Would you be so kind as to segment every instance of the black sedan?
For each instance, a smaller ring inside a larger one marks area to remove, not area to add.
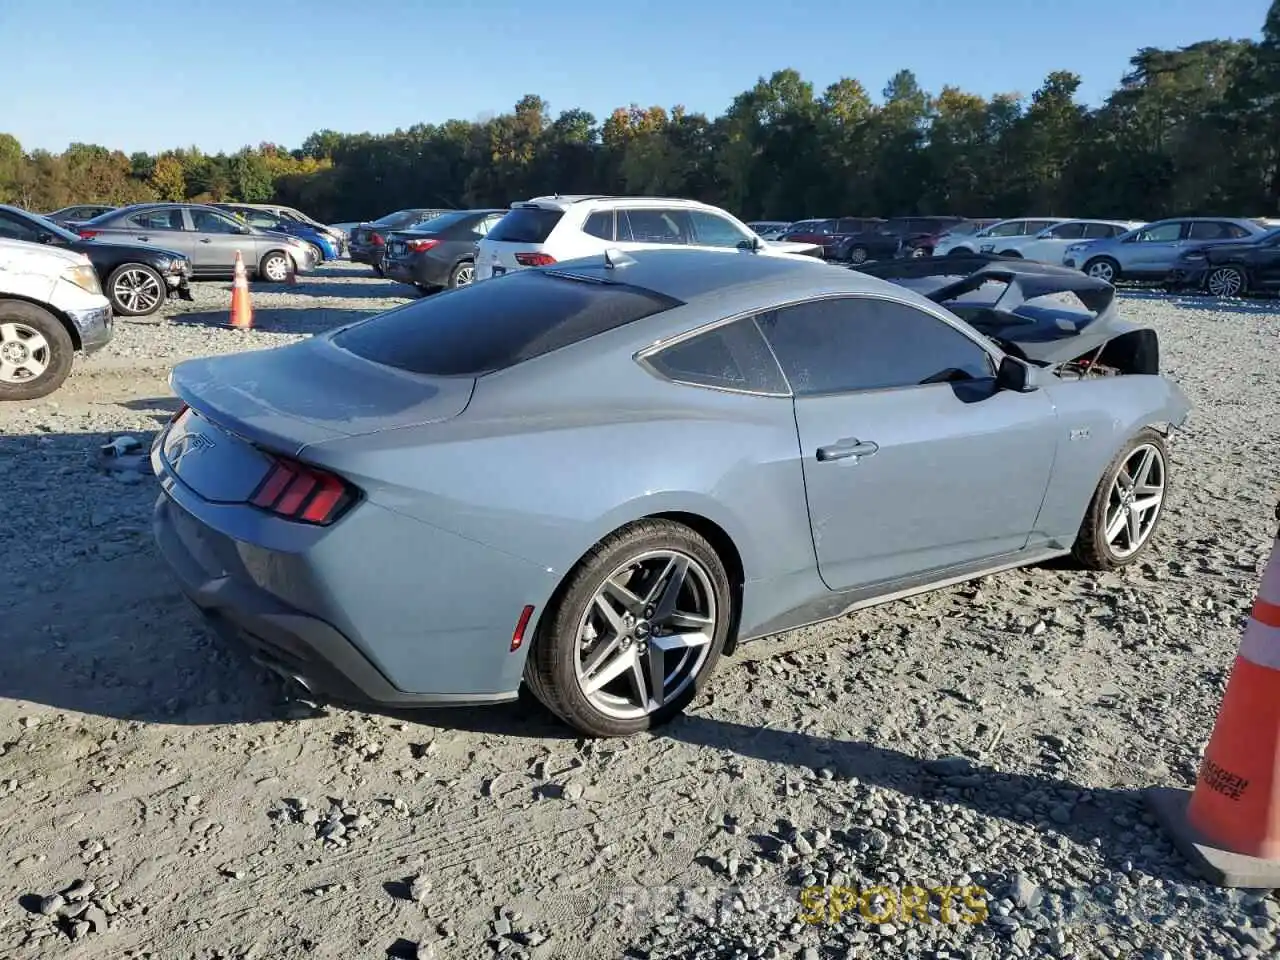
[[[1207,243],[1186,251],[1176,260],[1165,282],[1166,287],[1173,290],[1202,290],[1219,297],[1235,297],[1251,291],[1275,290],[1280,288],[1280,227],[1247,241],[1231,241]]]
[[[167,298],[193,299],[189,289],[191,266],[190,259],[180,252],[138,244],[120,243],[84,239],[43,217],[12,206],[0,205],[0,237],[63,247],[86,255],[94,266],[104,293],[111,302],[116,313],[127,316],[146,316],[156,312]]]
[[[348,256],[353,262],[369,264],[376,273],[382,276],[383,270],[382,264],[387,234],[396,230],[407,230],[442,214],[455,211],[435,208],[408,208],[390,213],[374,221],[361,223],[352,229],[349,240]]]
[[[473,281],[475,244],[509,211],[505,209],[475,209],[444,214],[409,230],[388,233],[383,261],[384,276],[416,287],[425,292],[443,288],[451,289],[469,284]]]

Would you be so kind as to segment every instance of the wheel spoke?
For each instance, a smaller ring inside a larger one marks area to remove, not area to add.
[[[710,633],[697,631],[695,632],[675,633],[663,635],[650,641],[650,650],[657,648],[662,654],[697,648],[709,645],[712,639]]]
[[[0,325],[0,342],[9,342],[18,341],[21,339],[18,333],[16,325],[12,323],[4,323]]]
[[[1133,511],[1140,516],[1159,506],[1162,500],[1162,494],[1157,494],[1135,500],[1132,506]]]
[[[638,661],[633,647],[617,652],[596,672],[587,679],[583,688],[584,693],[590,695],[595,693],[629,670],[633,671],[638,668]]]
[[[603,587],[603,592],[606,593],[621,605],[625,611],[635,616],[639,616],[644,608],[646,602],[625,586],[618,582],[616,576],[606,581]]]
[[[18,367],[15,365],[6,361],[0,357],[0,382],[16,382]]]
[[[645,599],[645,606],[653,605],[654,610],[649,619],[656,623],[665,623],[675,612],[680,593],[683,588],[689,565],[688,559],[684,557],[673,557]]]
[[[666,685],[665,655],[663,650],[651,644],[644,658],[646,662],[651,700],[654,706],[662,706],[666,701],[665,693]]]
[[[1132,549],[1137,547],[1141,542],[1141,514],[1135,509],[1131,507],[1127,510],[1127,534],[1129,547]]]
[[[695,631],[708,630],[714,625],[712,618],[697,614],[675,611],[664,621],[663,625],[678,630],[690,630]]]
[[[1115,514],[1108,520],[1105,532],[1105,536],[1108,543],[1114,543],[1119,534],[1124,530],[1128,520],[1128,511],[1122,506],[1117,508]]]
[[[1147,448],[1144,452],[1142,459],[1137,469],[1134,473],[1134,479],[1130,487],[1140,487],[1148,484],[1152,467],[1155,460],[1155,451],[1151,448]]]

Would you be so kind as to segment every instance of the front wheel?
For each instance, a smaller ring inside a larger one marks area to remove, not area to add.
[[[1114,284],[1120,275],[1119,265],[1116,261],[1108,257],[1099,257],[1086,262],[1082,270],[1088,276]]]
[[[965,247],[955,247],[948,251],[947,256],[957,257],[973,255],[973,251]]]
[[[1000,253],[1000,256],[1014,258],[1022,259],[1022,254],[1015,250],[1005,250]]]
[[[106,292],[116,313],[127,316],[148,316],[156,312],[166,299],[166,289],[165,282],[158,272],[147,264],[122,264],[109,275],[106,286]]]
[[[308,246],[312,256],[313,262],[318,265],[325,262],[326,257],[323,249],[317,244],[308,242]]]
[[[914,259],[932,256],[932,250],[926,247],[913,247],[910,252],[909,257]]]
[[[66,328],[56,316],[39,306],[23,301],[0,301],[0,401],[28,401],[43,397],[57,390],[67,378],[71,370],[75,346]]]
[[[259,275],[267,281],[275,283],[282,283],[287,279],[290,269],[290,260],[288,254],[281,251],[272,251],[264,256],[259,266]]]
[[[524,673],[529,688],[543,704],[578,731],[593,737],[625,736],[656,727],[680,713],[698,693],[718,662],[733,619],[733,600],[726,569],[713,547],[700,535],[684,525],[665,520],[645,520],[627,526],[603,539],[579,562],[542,618]]]
[[[1144,428],[1125,445],[1109,465],[1096,489],[1073,548],[1073,555],[1086,567],[1096,570],[1113,570],[1133,564],[1147,551],[1161,515],[1169,487],[1167,446],[1161,434],[1150,428]]]
[[[1205,288],[1212,296],[1229,298],[1240,296],[1245,290],[1247,285],[1246,278],[1242,270],[1233,266],[1223,266],[1212,269],[1206,279]]]

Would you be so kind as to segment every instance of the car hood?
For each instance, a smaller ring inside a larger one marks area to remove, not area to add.
[[[770,240],[763,240],[763,243],[769,248],[780,252],[805,254],[821,248],[820,244],[808,242],[796,241]]]
[[[88,258],[78,252],[50,245],[0,238],[0,272],[27,273],[55,277],[69,266],[82,265],[88,262]]]

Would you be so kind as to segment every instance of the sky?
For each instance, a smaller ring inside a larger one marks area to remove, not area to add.
[[[909,67],[928,91],[949,83],[986,96],[1000,92],[1030,93],[1056,68],[1082,75],[1081,100],[1095,106],[1111,92],[1140,46],[1175,48],[1204,39],[1258,37],[1270,0],[1006,0],[974,4],[943,0],[646,0],[553,0],[399,0],[365,3],[324,0],[223,0],[188,3],[154,0],[0,0],[0,31],[7,80],[0,89],[0,131],[15,135],[26,149],[61,150],[76,140],[131,152],[194,145],[211,153],[269,141],[294,148],[316,129],[380,133],[453,118],[471,120],[509,110],[526,92],[541,95],[554,113],[580,106],[602,119],[618,105],[679,105],[714,116],[761,77],[790,66],[814,84],[816,93],[844,75],[857,78],[877,100],[893,72]]]

